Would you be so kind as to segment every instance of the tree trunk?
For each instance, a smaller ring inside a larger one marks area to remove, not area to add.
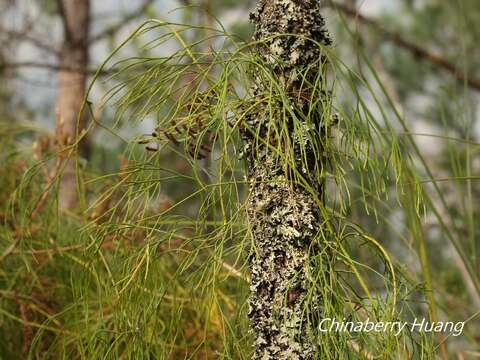
[[[322,145],[324,116],[321,108],[313,109],[317,115],[308,115],[311,120],[301,120],[304,116],[297,116],[295,120],[280,109],[278,123],[286,124],[288,141],[284,141],[271,131],[272,122],[277,122],[277,118],[272,116],[272,103],[246,118],[249,129],[243,131],[248,168],[248,179],[250,184],[250,194],[248,202],[248,214],[254,239],[254,251],[249,261],[251,276],[251,290],[249,316],[255,341],[254,359],[268,360],[295,359],[312,359],[316,354],[315,327],[322,314],[322,301],[319,293],[312,292],[312,281],[308,266],[312,251],[318,253],[319,243],[318,238],[322,222],[318,199],[323,199],[323,182],[318,180],[318,175],[326,162],[317,156]],[[273,78],[278,80],[294,112],[298,114],[311,114],[312,103],[306,100],[315,90],[318,96],[328,96],[326,92],[319,92],[315,80],[324,72],[325,58],[320,47],[314,41],[328,46],[331,42],[320,12],[320,0],[260,0],[252,19],[256,25],[255,39],[261,42],[256,48]],[[288,164],[278,152],[273,150],[280,143],[289,144],[294,156],[293,164]],[[270,84],[264,84],[259,77],[254,89],[257,99],[269,91]],[[299,169],[308,186],[301,186],[292,179],[292,167]],[[305,137],[299,137],[293,124],[304,126]],[[312,116],[316,116],[314,127],[310,126]],[[312,195],[311,188],[316,190],[317,200]]]
[[[75,143],[78,135],[86,128],[86,119],[82,118],[77,132],[77,118],[82,106],[85,97],[89,54],[89,47],[88,42],[90,19],[90,0],[59,0],[58,4],[64,27],[64,38],[60,56],[60,70],[58,76],[58,91],[56,104],[57,116],[57,140],[62,148]],[[59,205],[61,209],[71,209],[77,204],[76,193],[75,165],[73,160],[69,159],[60,183],[59,198]],[[88,157],[90,145],[87,138],[84,138],[78,146],[81,156]]]

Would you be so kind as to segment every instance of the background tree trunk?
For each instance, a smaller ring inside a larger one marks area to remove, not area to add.
[[[75,143],[77,131],[77,117],[82,106],[86,90],[87,72],[89,56],[89,46],[90,4],[89,0],[58,0],[59,11],[63,22],[64,30],[64,39],[60,54],[60,70],[58,76],[58,92],[56,104],[57,116],[57,139],[63,147]],[[76,185],[74,164],[73,160],[68,160],[60,185],[59,196],[59,205],[61,209],[70,209],[76,206]],[[80,155],[88,157],[90,149],[90,144],[87,138],[84,138],[78,147]],[[79,134],[87,126],[84,117],[80,122]]]
[[[273,146],[283,141],[273,137],[270,129],[272,120],[268,105],[264,110],[250,117],[247,122],[251,130],[243,132],[249,171],[248,177],[251,185],[248,206],[255,247],[254,252],[250,259],[251,291],[249,316],[255,339],[255,350],[254,359],[312,359],[316,351],[313,313],[318,319],[321,315],[321,298],[315,295],[307,301],[307,293],[311,288],[310,276],[307,270],[310,255],[316,245],[312,246],[321,227],[320,210],[311,193],[292,181],[290,164],[285,164],[278,152],[271,150],[271,146],[259,144],[258,138],[264,139]],[[308,115],[311,104],[303,99],[311,94],[314,80],[323,71],[321,48],[307,37],[325,45],[331,45],[320,10],[321,6],[319,0],[260,0],[256,10],[252,17],[256,24],[255,40],[263,41],[257,48],[273,74],[272,78],[279,79],[294,111]],[[302,159],[294,166],[298,169],[307,168],[302,174],[312,188],[318,191],[318,198],[322,199],[323,185],[312,177],[313,171],[324,165],[316,156],[300,154],[300,145],[312,152],[311,140],[300,139],[294,133],[293,118],[287,118],[288,137],[295,154],[294,158]],[[317,148],[321,146],[322,120],[317,114],[316,128],[310,139],[318,138]],[[262,84],[259,78],[254,90],[258,98],[269,91],[270,84]],[[306,131],[310,131],[299,115],[298,120]],[[281,34],[295,34],[295,36],[277,36]],[[299,91],[306,96],[298,97]],[[278,122],[286,121],[280,116]],[[309,312],[304,311],[306,306],[310,308]]]

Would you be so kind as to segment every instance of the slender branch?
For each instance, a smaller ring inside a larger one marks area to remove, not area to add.
[[[355,9],[348,6],[347,5],[332,1],[331,5],[349,17],[353,18],[358,21],[368,25],[377,31],[386,39],[392,42],[396,45],[412,53],[413,55],[429,62],[436,66],[441,68],[453,75],[458,81],[467,83],[472,88],[480,91],[480,79],[470,78],[467,75],[464,71],[446,59],[425,49],[418,45],[403,38],[397,33],[390,31],[386,29],[376,21],[361,14]]]
[[[128,14],[120,21],[116,24],[103,30],[103,31],[91,37],[89,41],[90,45],[101,40],[106,37],[114,34],[124,26],[142,14],[155,0],[144,0],[144,3],[136,10]],[[58,55],[60,51],[55,47],[35,37],[30,36],[27,32],[22,32],[6,29],[0,26],[1,33],[17,39],[22,39],[31,43],[41,49],[52,53]],[[63,5],[61,1],[57,1],[58,13],[62,20],[62,23],[65,28],[65,34],[69,35],[66,27],[66,20]],[[48,68],[52,68],[52,66],[45,66]],[[44,67],[42,63],[42,67]]]
[[[49,70],[53,71],[66,70],[77,72],[85,70],[73,67],[64,66],[57,64],[36,62],[32,61],[26,61],[24,62],[17,62],[9,63],[5,62],[0,64],[0,70],[6,69],[25,68],[36,68]],[[96,74],[97,69],[87,69],[86,72],[87,74],[92,75]],[[100,75],[106,75],[112,73],[112,71],[106,70],[102,70]]]
[[[101,32],[97,34],[90,37],[89,42],[90,45],[103,39],[108,36],[114,35],[115,33],[130,22],[138,17],[147,10],[147,9],[155,0],[144,0],[143,4],[139,8],[132,12],[126,15],[122,20],[115,24],[105,29]]]
[[[36,46],[36,47],[54,54],[58,55],[59,51],[53,46],[37,38],[31,36],[26,32],[21,32],[8,29],[5,28],[0,25],[0,29],[1,33],[6,35],[14,39],[21,39],[29,42]]]
[[[63,30],[65,37],[68,37],[69,35],[69,30],[68,26],[66,13],[63,2],[62,0],[58,0],[56,1],[57,5],[57,8],[58,14],[60,17],[62,21]]]

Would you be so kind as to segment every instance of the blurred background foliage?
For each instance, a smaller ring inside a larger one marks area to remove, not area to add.
[[[76,209],[59,210],[57,205],[58,179],[65,155],[60,152],[55,104],[62,27],[57,0],[30,1],[2,0],[0,6],[0,359],[94,358],[247,359],[251,351],[245,300],[248,295],[248,272],[245,267],[249,231],[238,223],[247,190],[243,182],[243,165],[237,157],[218,159],[214,150],[198,160],[203,149],[195,149],[197,160],[185,155],[192,150],[187,144],[150,152],[137,140],[154,131],[160,118],[141,116],[141,106],[106,102],[116,85],[143,75],[140,69],[114,76],[116,67],[104,67],[93,87],[86,108],[97,120],[87,135],[92,139],[91,157],[78,159],[77,172],[82,196]],[[411,343],[425,345],[425,353],[414,347],[392,354],[393,348],[368,345],[368,339],[357,339],[369,352],[363,352],[356,344],[345,358],[371,358],[375,355],[397,358],[453,358],[464,359],[480,357],[480,258],[479,196],[480,156],[479,92],[480,88],[480,2],[476,0],[339,0],[325,3],[325,15],[334,40],[333,51],[358,77],[352,78],[358,93],[387,132],[394,131],[400,142],[411,141],[407,150],[398,150],[397,156],[412,158],[416,172],[399,182],[413,185],[398,189],[399,180],[390,176],[383,191],[387,196],[370,195],[351,182],[348,219],[369,232],[388,252],[402,279],[402,293],[414,316],[453,321],[469,321],[461,338],[432,338],[423,343],[417,333]],[[189,44],[212,35],[208,27],[219,29],[221,23],[234,38],[249,40],[253,30],[247,14],[255,5],[253,1],[208,0],[198,1],[136,1],[92,2],[90,36],[89,83],[102,62],[143,20],[154,18],[199,26],[184,33]],[[117,60],[138,56],[155,58],[171,52],[176,46],[169,43],[153,48],[146,45],[155,38],[148,34],[134,39],[120,50]],[[350,258],[385,275],[388,266],[366,246],[350,247]],[[387,299],[389,291],[382,276],[366,270],[364,274],[372,293]],[[338,90],[334,101],[346,105],[355,103],[352,92]],[[405,120],[407,127],[385,125],[396,116]],[[211,185],[220,180],[230,184],[220,188]],[[218,209],[219,199],[230,207]],[[209,53],[208,41],[200,44]]]

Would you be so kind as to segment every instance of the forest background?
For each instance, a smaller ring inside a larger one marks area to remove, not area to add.
[[[250,40],[254,29],[248,15],[255,5],[254,1],[207,0],[201,1],[92,1],[84,24],[69,20],[69,14],[82,14],[82,9],[69,9],[68,1],[1,0],[0,13],[0,358],[218,358],[248,358],[251,350],[245,301],[248,296],[247,231],[229,223],[230,240],[220,239],[215,229],[221,219],[209,206],[216,203],[216,191],[201,193],[219,183],[218,152],[210,151],[207,136],[193,149],[187,141],[156,152],[158,144],[144,136],[154,132],[160,120],[154,115],[141,112],[134,102],[111,101],[117,85],[130,76],[122,61],[129,58],[168,56],[177,45],[151,46],[155,39],[155,28],[143,36],[128,38],[145,21],[150,18],[193,26],[184,33],[189,44],[208,37],[222,26],[239,42]],[[480,357],[480,229],[478,225],[480,190],[480,110],[479,105],[480,83],[480,3],[475,0],[341,0],[324,3],[327,26],[332,34],[334,55],[358,77],[351,80],[371,117],[379,120],[385,132],[395,132],[399,144],[408,139],[408,149],[385,151],[386,163],[402,162],[394,156],[410,158],[416,174],[402,173],[407,179],[389,178],[378,187],[349,184],[348,219],[367,231],[382,250],[373,251],[361,242],[349,246],[345,262],[361,264],[363,281],[350,281],[351,273],[345,269],[345,286],[360,299],[368,292],[388,303],[391,293],[389,267],[397,269],[399,296],[411,313],[405,317],[424,316],[434,320],[467,321],[464,334],[459,338],[434,336],[424,341],[413,334],[412,344],[430,343],[429,357],[466,359]],[[90,127],[79,146],[81,155],[74,164],[59,148],[69,134],[68,123],[85,121],[76,117],[82,106]],[[353,340],[348,343],[352,355],[367,359],[393,351],[381,341]],[[233,209],[247,196],[237,163],[222,174],[236,182],[235,188],[222,188],[231,198]],[[421,358],[414,344],[391,356]],[[350,89],[335,93],[337,103],[349,103],[353,96]],[[202,41],[203,53],[213,52],[218,43]],[[75,46],[68,42],[69,33],[82,40]],[[241,216],[232,212],[227,219],[233,223]],[[102,65],[114,51],[116,61]],[[403,119],[396,124],[386,126],[394,118]]]

